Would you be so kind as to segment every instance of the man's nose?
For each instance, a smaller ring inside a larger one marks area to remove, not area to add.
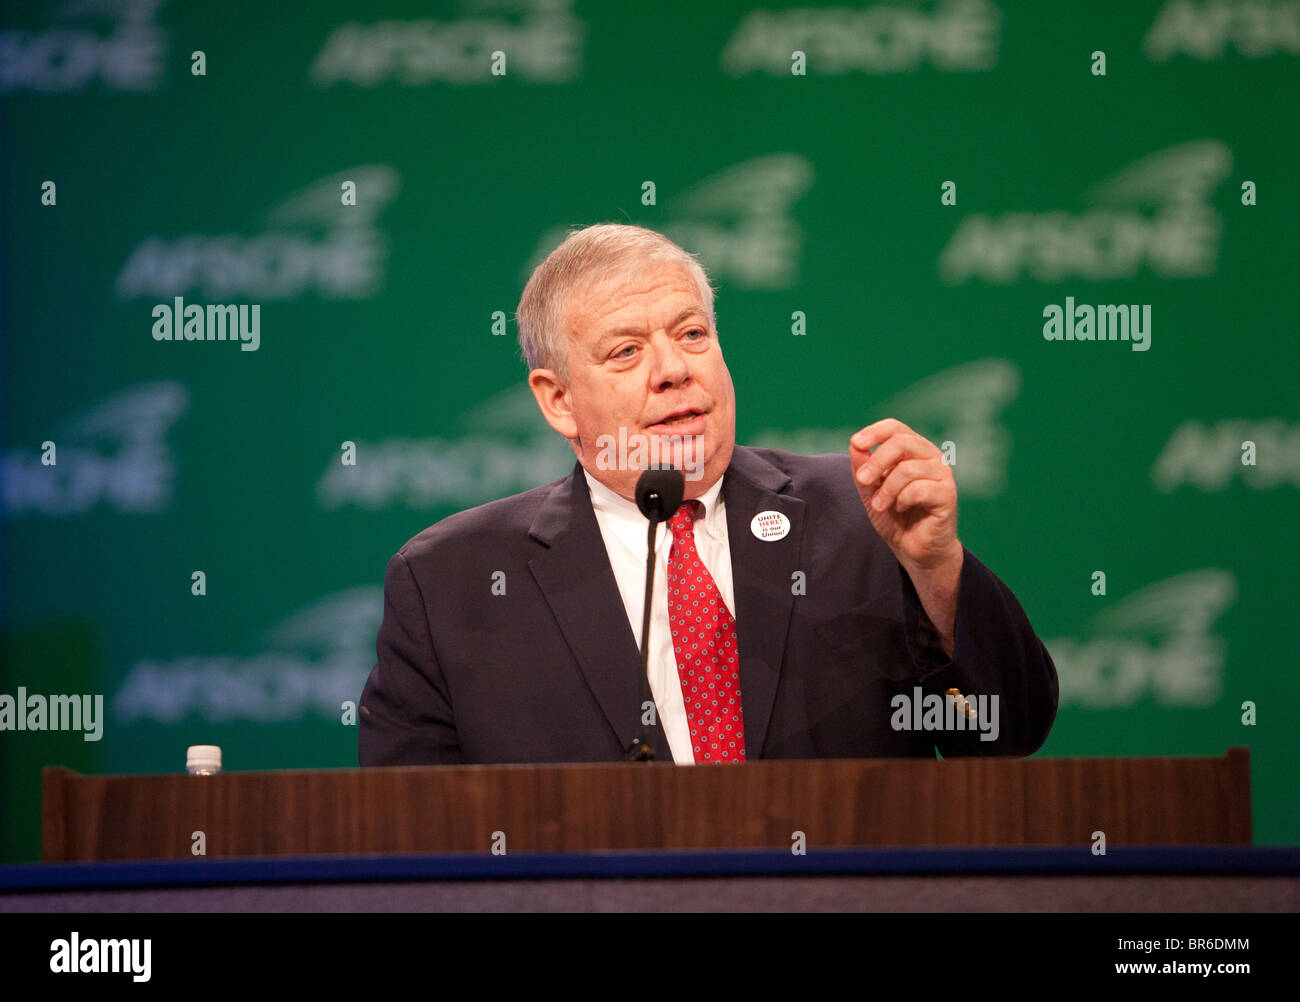
[[[650,348],[651,354],[651,382],[657,389],[679,384],[689,378],[691,371],[688,358],[679,346],[666,337],[652,339]]]

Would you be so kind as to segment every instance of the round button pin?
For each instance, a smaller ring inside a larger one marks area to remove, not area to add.
[[[763,541],[776,541],[782,539],[789,533],[791,526],[790,519],[783,513],[778,511],[770,510],[759,513],[751,521],[751,531],[756,538]]]

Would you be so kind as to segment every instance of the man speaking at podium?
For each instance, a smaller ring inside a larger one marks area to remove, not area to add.
[[[957,486],[938,448],[895,419],[877,420],[852,436],[843,455],[807,456],[735,445],[735,392],[715,327],[712,290],[697,260],[662,235],[635,226],[599,225],[574,232],[533,271],[516,317],[531,389],[546,420],[575,449],[575,470],[559,481],[448,517],[413,537],[388,563],[376,661],[361,698],[359,734],[360,765],[621,761],[632,755],[645,724],[656,761],[682,764],[729,763],[766,758],[1029,755],[1042,745],[1055,718],[1059,686],[1054,665],[1012,592],[957,540]],[[649,524],[634,499],[638,478],[657,447],[685,474],[685,500],[657,531],[647,664],[653,704],[643,706],[640,649]]]

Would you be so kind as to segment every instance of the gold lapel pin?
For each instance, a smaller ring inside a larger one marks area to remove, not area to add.
[[[945,694],[946,696],[960,707],[964,709],[964,714],[967,719],[975,719],[977,716],[977,711],[957,688],[949,688]]]

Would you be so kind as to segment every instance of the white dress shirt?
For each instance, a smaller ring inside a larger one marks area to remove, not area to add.
[[[650,687],[675,764],[694,764],[694,756],[679,674],[671,641],[667,595],[667,562],[673,534],[665,522],[656,529],[656,566],[653,589],[648,668]],[[594,510],[635,640],[640,650],[647,551],[648,523],[634,501],[623,498],[595,479],[584,469]],[[721,478],[699,499],[704,505],[703,515],[694,521],[695,548],[713,579],[728,610],[735,616],[732,572]]]

